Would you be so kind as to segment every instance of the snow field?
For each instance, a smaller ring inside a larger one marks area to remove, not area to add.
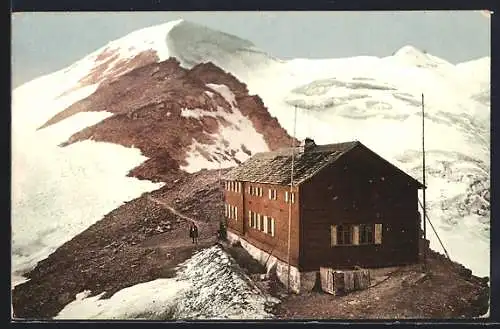
[[[198,252],[178,267],[178,273],[175,278],[167,279],[160,279],[135,285],[121,290],[108,299],[100,299],[104,293],[91,297],[89,290],[77,294],[76,300],[68,304],[55,318],[60,319],[147,319],[151,320],[188,319],[261,319],[272,318],[272,314],[267,311],[267,307],[280,301],[274,298],[265,295],[251,283],[250,279],[244,274],[232,258],[228,255],[217,245]]]

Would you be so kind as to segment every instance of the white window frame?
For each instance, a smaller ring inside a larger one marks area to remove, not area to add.
[[[277,193],[276,189],[269,189],[269,199],[272,200],[277,200]]]
[[[379,223],[376,223],[374,229],[374,244],[378,244],[376,245],[382,244],[383,238],[383,224]]]

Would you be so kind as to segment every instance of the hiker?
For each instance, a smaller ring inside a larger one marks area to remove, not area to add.
[[[219,240],[225,240],[227,236],[226,229],[225,225],[223,221],[220,221],[219,226],[219,230],[217,231],[217,235]]]
[[[196,223],[192,222],[190,227],[190,231],[189,233],[191,239],[192,237],[192,243],[198,243],[198,227],[194,224]]]

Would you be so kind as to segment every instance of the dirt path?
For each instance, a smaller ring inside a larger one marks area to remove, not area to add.
[[[175,209],[165,202],[158,199],[149,195],[148,194],[147,198],[152,201],[168,209],[174,214],[186,220],[193,222],[197,225],[200,226],[204,226],[206,223],[196,220],[181,213]]]
[[[217,238],[214,231],[214,225],[194,219],[181,213],[171,206],[166,202],[154,197],[148,194],[147,199],[169,210],[172,214],[188,221],[184,223],[180,223],[176,229],[171,231],[156,235],[144,241],[141,245],[143,247],[156,247],[168,249],[172,249],[193,246],[192,241],[188,234],[189,226],[187,222],[194,222],[199,227],[200,233],[199,240],[195,248],[200,248],[208,246],[216,242]]]

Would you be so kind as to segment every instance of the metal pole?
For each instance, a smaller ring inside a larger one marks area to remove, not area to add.
[[[423,219],[424,247],[423,255],[424,261],[425,264],[426,260],[426,254],[427,254],[425,246],[426,242],[426,216],[427,218],[426,209],[426,175],[425,152],[425,125],[424,102],[424,95],[422,92],[422,148],[423,178]]]
[[[287,243],[288,250],[288,254],[287,261],[288,265],[287,282],[287,289],[290,294],[290,263],[291,243],[290,245],[291,238],[291,234],[292,212],[292,202],[291,198],[293,191],[294,164],[294,155],[296,128],[296,120],[297,108],[295,105],[294,114],[294,119],[293,134],[291,150],[292,154],[291,155],[292,159],[291,166],[291,170],[290,193],[288,203],[289,201],[288,232],[288,245]]]
[[[450,259],[451,259],[445,247],[436,230],[433,225],[428,216],[427,216],[423,218],[425,219],[423,220],[427,219],[427,220],[431,226],[431,227],[435,234],[438,240],[444,251],[447,258]],[[423,206],[419,199],[419,201],[418,201],[421,207],[423,208]]]

